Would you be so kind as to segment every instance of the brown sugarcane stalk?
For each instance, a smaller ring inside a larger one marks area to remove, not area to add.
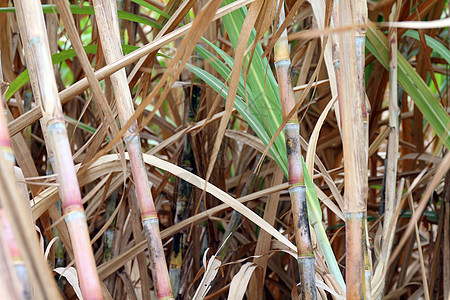
[[[80,192],[69,143],[62,110],[56,86],[55,78],[41,6],[39,1],[16,1],[16,5],[18,18],[22,18],[25,28],[21,28],[23,40],[28,43],[34,56],[27,58],[27,63],[34,66],[37,76],[31,80],[36,80],[34,94],[40,94],[39,103],[45,122],[45,127],[54,153],[57,178],[59,185],[59,191],[66,222],[74,251],[82,292],[85,299],[103,299],[93,254]]]
[[[291,198],[292,211],[294,222],[295,237],[298,255],[298,261],[301,285],[301,293],[302,299],[317,299],[315,278],[314,257],[311,240],[306,201],[306,189],[304,181],[301,154],[299,131],[299,120],[295,112],[285,126],[284,131],[286,138],[286,144],[289,178],[289,191]],[[286,29],[274,46],[274,54],[276,71],[279,87],[283,118],[287,116],[295,106],[295,101],[290,74],[291,64]],[[280,5],[280,10],[278,24],[282,23],[285,17],[284,10],[284,6]]]
[[[124,137],[130,157],[131,164],[131,168],[140,209],[141,213],[142,223],[150,251],[151,264],[150,266],[159,299],[172,299],[173,297],[166,261],[159,230],[159,222],[155,206],[153,200],[146,170],[142,159],[140,139],[136,120],[129,128]],[[107,64],[111,64],[123,57],[120,45],[120,38],[116,2],[112,0],[95,0],[93,1],[100,38],[102,43],[102,47]],[[134,108],[126,77],[125,69],[121,69],[110,76],[115,94],[120,122],[122,126],[126,125],[128,121],[134,113]]]
[[[367,195],[368,188],[367,175],[367,120],[368,116],[364,86],[364,69],[365,31],[361,29],[345,31],[339,35],[340,59],[339,98],[342,118],[342,133],[344,160],[345,180],[344,213],[346,221],[346,267],[347,299],[365,299],[370,296],[370,262],[366,240],[366,231]],[[338,21],[340,26],[353,26],[365,23],[367,14],[367,1],[351,1],[339,1]]]

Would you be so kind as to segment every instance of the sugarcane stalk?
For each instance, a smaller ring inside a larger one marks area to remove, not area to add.
[[[2,222],[2,228],[5,239],[13,266],[16,277],[17,275],[18,282],[17,282],[20,286],[21,292],[21,298],[26,299],[32,299],[31,294],[28,273],[26,269],[25,264],[21,255],[16,241],[14,235],[11,225],[0,202],[0,222]]]
[[[5,223],[9,225],[7,219],[6,215],[2,208],[0,208],[0,299],[18,299],[25,298],[22,291],[22,287],[15,267],[13,263],[15,256],[11,251],[12,246],[11,244],[11,240],[8,236],[8,229],[4,225]],[[0,155],[4,155],[1,152]]]
[[[37,73],[37,78],[39,90],[33,92],[41,95],[39,102],[45,122],[45,126],[54,153],[57,178],[62,205],[74,252],[82,292],[85,299],[103,299],[93,254],[78,182],[73,162],[62,110],[56,86],[55,78],[42,11],[38,1],[16,1],[18,18],[22,18],[26,28],[21,34],[26,36],[33,53],[32,57],[27,57],[28,65],[34,65]]]
[[[29,217],[29,207],[26,202],[21,199],[15,180],[13,168],[15,161],[6,123],[6,119],[7,111],[3,105],[6,104],[4,94],[8,85],[3,80],[2,66],[0,61],[0,176],[0,268],[1,270],[0,299],[31,299],[31,293],[27,274],[30,270],[35,275],[34,284],[34,295],[44,299],[61,299],[48,267],[39,251],[35,251],[39,246],[32,221]]]
[[[289,190],[291,201],[292,211],[294,222],[295,237],[298,255],[298,261],[301,285],[301,295],[302,299],[317,299],[315,277],[314,258],[307,212],[306,195],[306,189],[304,181],[299,132],[300,128],[297,113],[294,113],[291,118],[284,127],[284,131],[286,139],[286,144],[289,179]],[[285,29],[274,47],[274,56],[278,85],[279,83],[280,100],[282,109],[283,119],[287,116],[295,106],[295,102],[290,73],[291,65],[287,35],[287,31]],[[280,5],[278,25],[282,23],[285,17],[284,6]]]
[[[342,121],[342,133],[345,177],[344,214],[346,221],[346,267],[347,299],[365,299],[370,296],[370,262],[366,240],[366,221],[368,184],[367,179],[367,126],[368,112],[364,87],[364,70],[365,30],[360,29],[343,32],[339,36],[340,60],[340,93],[339,97]],[[355,26],[365,22],[367,17],[367,3],[363,1],[355,1],[339,1],[338,21],[340,26]]]
[[[184,234],[178,231],[174,236],[171,256],[169,266],[169,272],[170,280],[174,295],[178,297],[179,292],[184,244]],[[177,196],[175,217],[174,222],[176,224],[185,219],[189,212],[189,207],[193,194],[193,186],[184,180],[180,179]],[[201,95],[202,87],[194,85],[192,88],[187,89],[188,98],[187,105],[188,106],[186,118],[187,122],[195,122],[201,99]],[[192,151],[190,135],[186,135],[184,142],[181,167],[189,172],[194,173],[195,168],[194,155]]]
[[[18,280],[19,285],[22,290],[21,296],[25,299],[31,299],[31,295],[28,274],[16,240],[9,220],[2,206],[1,199],[0,200],[0,221],[4,238],[6,243],[10,258],[13,263],[13,267]],[[14,163],[14,156],[12,156],[12,150],[6,126],[6,116],[7,112],[3,107],[5,102],[4,95],[8,85],[3,80],[3,72],[0,60],[0,113],[2,114],[0,124],[0,154],[6,158],[10,158]],[[11,286],[11,287],[15,286],[15,282]],[[8,257],[8,254],[4,255]],[[13,278],[9,278],[13,281]]]
[[[159,299],[173,299],[173,296],[166,261],[159,230],[159,222],[155,206],[153,200],[146,170],[142,159],[140,139],[136,120],[128,129],[124,137],[130,157],[131,165],[131,170],[134,181],[139,205],[141,212],[142,223],[149,248],[151,261],[150,266]],[[94,0],[93,2],[100,39],[102,44],[102,48],[107,64],[111,64],[118,60],[123,56],[120,45],[120,38],[116,2],[112,0],[108,1],[104,0]],[[111,75],[111,80],[116,98],[119,117],[121,125],[125,126],[134,113],[134,108],[131,95],[128,86],[125,70],[122,69]]]

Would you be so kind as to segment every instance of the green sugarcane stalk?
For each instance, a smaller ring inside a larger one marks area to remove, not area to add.
[[[33,92],[41,94],[40,106],[42,110],[49,139],[54,153],[57,177],[62,205],[75,256],[82,292],[85,299],[103,299],[93,254],[78,182],[73,162],[62,110],[56,86],[55,78],[42,11],[38,1],[16,1],[18,18],[22,18],[26,28],[22,34],[22,38],[27,41],[33,53],[33,57],[27,57],[28,65],[34,65],[36,70],[39,89]]]
[[[300,128],[297,113],[294,113],[285,126],[284,131],[286,138],[286,145],[288,165],[289,181],[289,191],[291,199],[292,210],[294,222],[295,237],[298,255],[298,261],[301,285],[301,295],[302,299],[317,299],[315,278],[314,257],[311,241],[310,231],[308,219],[306,199],[306,189],[304,181],[299,132]],[[282,109],[283,119],[287,116],[295,106],[295,102],[290,73],[291,65],[287,35],[287,31],[285,29],[274,47],[274,54],[277,79],[279,85],[280,99]],[[285,19],[284,6],[281,4],[279,14],[278,27]]]
[[[151,261],[150,266],[157,292],[158,299],[173,299],[173,296],[166,262],[159,229],[159,222],[149,183],[145,166],[142,159],[140,139],[138,131],[138,125],[136,120],[125,133],[124,138],[130,156],[131,170],[135,184],[136,192],[141,213],[141,217],[145,235],[148,243]],[[120,38],[116,2],[112,0],[94,0],[93,2],[99,34],[103,46],[102,48],[107,64],[111,64],[123,57],[120,45]],[[122,69],[111,75],[111,80],[115,94],[120,122],[122,126],[125,126],[134,113],[134,108],[130,91],[128,85],[125,70]]]
[[[175,297],[178,297],[179,292],[184,244],[183,241],[184,233],[177,232],[174,236],[171,257],[169,267],[169,272],[170,280]],[[193,186],[189,183],[181,179],[179,184],[176,205],[176,211],[174,223],[176,224],[185,219],[189,212],[189,207],[193,194]],[[187,122],[195,122],[201,99],[201,87],[194,85],[192,88],[192,97],[190,94],[189,97],[187,115]],[[183,151],[181,167],[189,172],[194,173],[195,167],[194,156],[192,151],[190,135],[185,136]]]

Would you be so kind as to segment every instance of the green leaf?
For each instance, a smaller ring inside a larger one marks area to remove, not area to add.
[[[27,83],[30,79],[28,70],[23,71],[9,86],[7,91],[5,94],[5,98],[7,102],[14,94],[16,92]],[[57,53],[52,56],[52,63],[57,64],[62,62],[68,59],[71,59],[77,55],[74,49],[69,49]],[[83,47],[85,52],[90,54],[91,53],[96,53],[97,49],[97,45],[90,45]],[[139,48],[135,46],[129,45],[122,45],[122,50],[123,48],[124,53],[130,53]]]
[[[271,136],[270,137],[258,119],[249,114],[247,107],[243,100],[240,96],[237,96],[235,103],[236,108],[255,132],[262,141],[266,145],[270,142]],[[226,98],[228,91],[228,87],[222,82],[218,79],[202,69],[197,67],[190,64],[186,64],[186,68],[200,78],[224,98]],[[283,171],[283,172],[287,173],[287,164],[284,164],[283,159],[280,155],[279,152],[275,151],[274,147],[270,147],[270,152]]]
[[[447,61],[448,64],[450,64],[450,51],[447,47],[443,45],[438,41],[431,37],[427,35],[425,35],[425,39],[428,46],[430,47],[438,54]],[[405,32],[404,36],[412,37],[413,38],[420,41],[419,33],[413,30],[409,30]]]
[[[143,0],[130,0],[150,10],[155,12],[164,17],[168,19],[170,19],[171,16],[159,9],[147,2]]]
[[[160,29],[163,27],[155,22],[147,18],[130,13],[122,10],[118,10],[118,18],[122,19],[151,26]],[[69,5],[72,14],[94,15],[94,7],[90,6]],[[55,5],[51,4],[45,4],[47,5],[42,5],[43,13],[59,13]],[[15,7],[0,7],[0,13],[11,12],[15,12]]]
[[[330,272],[336,279],[345,291],[346,286],[341,272],[340,271],[339,266],[335,257],[327,236],[325,229],[322,222],[322,212],[315,188],[314,184],[310,177],[304,161],[303,156],[302,159],[303,171],[306,189],[306,195],[308,215],[309,221],[314,230],[316,234],[317,238],[319,244]]]
[[[447,149],[450,149],[450,138],[448,134],[448,130],[450,125],[450,118],[449,116],[433,93],[423,80],[404,57],[398,51],[398,79],[399,83],[402,87],[409,95],[440,138]],[[367,40],[367,47],[384,67],[388,70],[389,56],[389,50],[388,41],[385,35],[379,30],[369,25],[366,32]]]

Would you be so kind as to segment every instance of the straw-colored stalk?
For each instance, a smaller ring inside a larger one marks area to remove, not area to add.
[[[178,232],[173,236],[172,250],[169,267],[169,272],[170,280],[174,295],[177,297],[179,292],[183,255],[184,241],[183,243],[184,233]],[[176,224],[187,218],[189,211],[189,207],[193,194],[193,186],[189,183],[181,179],[179,183],[176,204],[176,212],[174,222]],[[188,89],[186,105],[188,106],[186,120],[188,123],[195,122],[201,99],[202,88],[195,85]],[[192,149],[190,136],[186,134],[184,142],[181,167],[189,172],[194,173],[195,166],[193,149]]]
[[[340,69],[339,98],[341,109],[345,180],[344,213],[346,221],[346,269],[347,299],[362,299],[370,297],[370,262],[366,240],[366,220],[368,184],[367,179],[367,158],[368,154],[367,143],[367,118],[366,99],[364,87],[364,46],[365,32],[361,30],[350,30],[339,35],[340,61]],[[367,11],[367,3],[363,1],[355,1],[339,1],[338,21],[340,26],[358,25],[365,22]]]
[[[131,165],[131,170],[135,184],[135,187],[141,213],[142,223],[149,248],[151,261],[150,266],[159,299],[171,299],[173,298],[166,261],[159,230],[159,222],[155,206],[153,200],[147,174],[142,158],[140,140],[137,122],[135,121],[127,131],[124,137],[130,157]],[[120,45],[120,38],[116,5],[116,1],[97,0],[93,1],[100,39],[102,43],[102,48],[107,64],[111,64],[118,60],[123,56]],[[134,109],[131,95],[128,86],[125,69],[122,69],[111,75],[111,80],[115,94],[120,122],[124,127],[134,113]]]
[[[289,178],[289,191],[291,198],[292,211],[294,223],[295,237],[298,254],[298,261],[301,285],[301,293],[302,299],[317,299],[316,290],[314,260],[314,256],[311,241],[306,202],[306,190],[303,173],[299,132],[300,127],[296,112],[285,126],[284,131],[286,138],[286,144]],[[295,106],[295,101],[290,74],[291,66],[287,36],[287,32],[285,29],[274,47],[274,54],[276,71],[280,94],[280,100],[282,109],[283,119],[287,116]],[[282,24],[284,18],[284,6],[280,5],[280,16],[277,24]]]
[[[21,32],[22,35],[26,35],[34,57],[27,57],[28,65],[34,65],[36,70],[39,89],[34,91],[35,94],[40,92],[41,98],[39,105],[46,121],[45,125],[54,154],[57,178],[62,205],[75,256],[82,292],[85,299],[103,299],[91,245],[82,201],[67,134],[62,109],[58,95],[43,16],[39,1],[28,1],[24,3],[18,0],[16,4],[18,16],[24,21],[26,32]]]

